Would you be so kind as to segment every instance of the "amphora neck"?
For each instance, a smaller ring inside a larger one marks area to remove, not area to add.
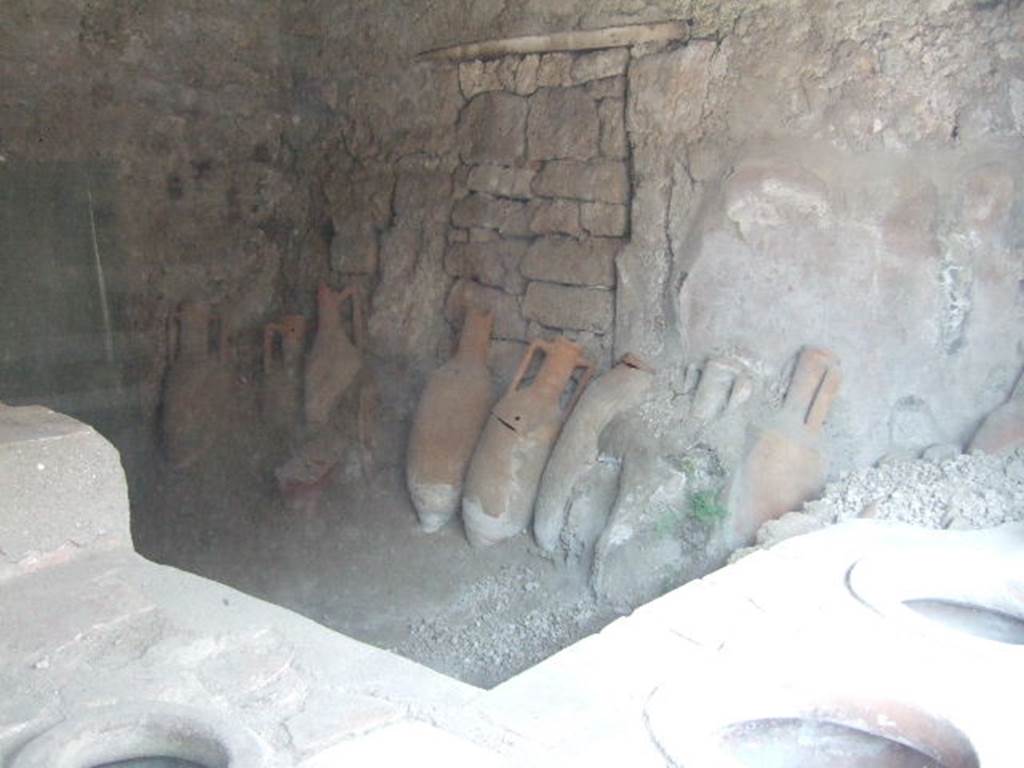
[[[580,365],[583,356],[582,349],[577,345],[563,338],[558,338],[548,348],[543,362],[533,383],[532,387],[544,393],[558,395],[564,390],[576,367]]]
[[[486,363],[494,320],[494,312],[469,308],[466,312],[463,328],[460,337],[456,354],[456,358],[461,362],[470,363]]]

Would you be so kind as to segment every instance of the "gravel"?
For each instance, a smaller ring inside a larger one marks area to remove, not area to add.
[[[821,499],[805,505],[803,512],[827,524],[858,517],[895,520],[927,528],[984,528],[1024,519],[1024,449],[1002,458],[980,453],[964,454],[934,462],[926,460],[896,460],[874,467],[850,473],[828,485]]]
[[[504,567],[500,572],[466,587],[451,605],[437,615],[410,625],[408,639],[393,650],[409,658],[483,688],[489,688],[536,664],[561,649],[598,630],[618,615],[599,608],[591,596],[578,589],[575,600],[566,600],[567,595],[552,596],[540,581],[531,564]]]

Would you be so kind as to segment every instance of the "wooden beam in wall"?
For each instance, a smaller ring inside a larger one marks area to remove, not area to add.
[[[656,23],[618,26],[592,30],[579,30],[543,35],[535,35],[487,40],[430,50],[418,54],[423,59],[455,62],[468,60],[497,58],[502,56],[571,51],[581,51],[630,46],[643,43],[685,40],[689,35],[688,25],[682,21],[669,21]]]

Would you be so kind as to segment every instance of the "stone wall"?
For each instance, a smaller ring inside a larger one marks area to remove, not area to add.
[[[459,163],[445,265],[448,274],[459,279],[453,289],[454,297],[469,297],[497,308],[496,338],[503,341],[523,341],[559,333],[580,342],[602,367],[610,363],[614,310],[615,261],[628,234],[629,179],[624,106],[629,49],[615,48],[578,55],[563,52],[470,61],[459,65],[459,87],[467,102],[461,111],[457,128]]]
[[[717,355],[731,355],[750,371],[757,388],[740,426],[755,422],[774,406],[800,344],[833,344],[850,372],[889,369],[884,388],[866,374],[844,388],[829,441],[841,467],[874,460],[902,441],[906,414],[935,413],[938,439],[961,440],[1000,398],[1020,364],[1021,153],[1024,124],[1023,7],[1015,0],[835,3],[818,0],[644,0],[446,0],[410,10],[404,4],[323,0],[241,7],[227,2],[136,4],[112,0],[20,2],[4,5],[0,154],[21,161],[108,159],[116,164],[132,363],[145,413],[155,413],[163,362],[162,331],[167,314],[184,297],[224,301],[243,339],[282,311],[312,312],[312,287],[319,278],[362,284],[370,296],[370,345],[390,413],[401,424],[414,404],[421,377],[449,354],[455,328],[452,296],[475,293],[500,307],[494,365],[507,373],[529,337],[563,331],[583,341],[603,364],[626,350],[646,356],[661,370],[659,432],[677,430],[687,417],[686,371]],[[478,39],[666,20],[686,21],[690,40],[579,54],[516,56],[456,64],[419,59],[416,52]],[[920,326],[881,321],[893,306],[922,320]],[[742,442],[739,427],[720,446],[725,456]],[[897,292],[848,290],[899,284]],[[929,371],[931,385],[904,371]],[[400,462],[400,443],[387,455]]]

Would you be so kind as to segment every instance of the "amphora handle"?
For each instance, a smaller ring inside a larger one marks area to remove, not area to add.
[[[519,364],[507,391],[506,394],[510,394],[516,391],[529,368],[535,355],[538,351],[542,351],[546,354],[550,351],[551,344],[542,340],[535,340],[530,343]]]
[[[341,306],[347,299],[351,299],[352,309],[352,339],[354,346],[361,350],[365,349],[366,335],[367,337],[365,303],[362,291],[358,286],[349,286],[338,291],[329,287],[325,282],[321,282],[318,291],[318,305],[321,311],[321,316],[317,321],[321,323],[326,322],[326,312],[321,310],[327,309],[332,310],[332,320],[339,323]]]
[[[269,323],[264,326],[263,345],[263,372],[269,372],[278,358],[275,352],[275,340],[281,338],[281,353],[280,357],[283,364],[288,363],[288,353],[289,341],[293,341],[298,348],[298,354],[301,354],[306,332],[306,319],[301,315],[287,315],[282,321]]]
[[[169,359],[173,361],[178,358],[181,351],[183,333],[182,326],[185,314],[196,314],[190,320],[190,326],[198,318],[199,322],[190,330],[201,333],[201,343],[198,350],[201,357],[226,361],[230,359],[229,340],[229,331],[222,317],[213,312],[213,308],[206,302],[182,302],[174,311],[168,314],[165,330]],[[216,341],[212,338],[216,331]]]
[[[555,345],[551,342],[540,340],[533,340],[521,360],[506,394],[510,394],[517,391],[537,352],[542,351],[545,355],[549,354]],[[583,369],[584,373],[578,383],[572,398],[566,410],[566,415],[572,411],[583,391],[593,376],[595,368],[593,363],[580,355],[572,370]]]
[[[800,352],[782,408],[795,416],[812,431],[819,431],[822,426],[841,385],[842,375],[838,368],[838,360],[832,352],[823,348],[805,347]]]
[[[593,377],[595,370],[595,364],[582,356],[575,368],[583,369],[584,373],[580,378],[578,382],[574,393],[566,409],[566,415],[570,414],[573,410],[585,389]]]

